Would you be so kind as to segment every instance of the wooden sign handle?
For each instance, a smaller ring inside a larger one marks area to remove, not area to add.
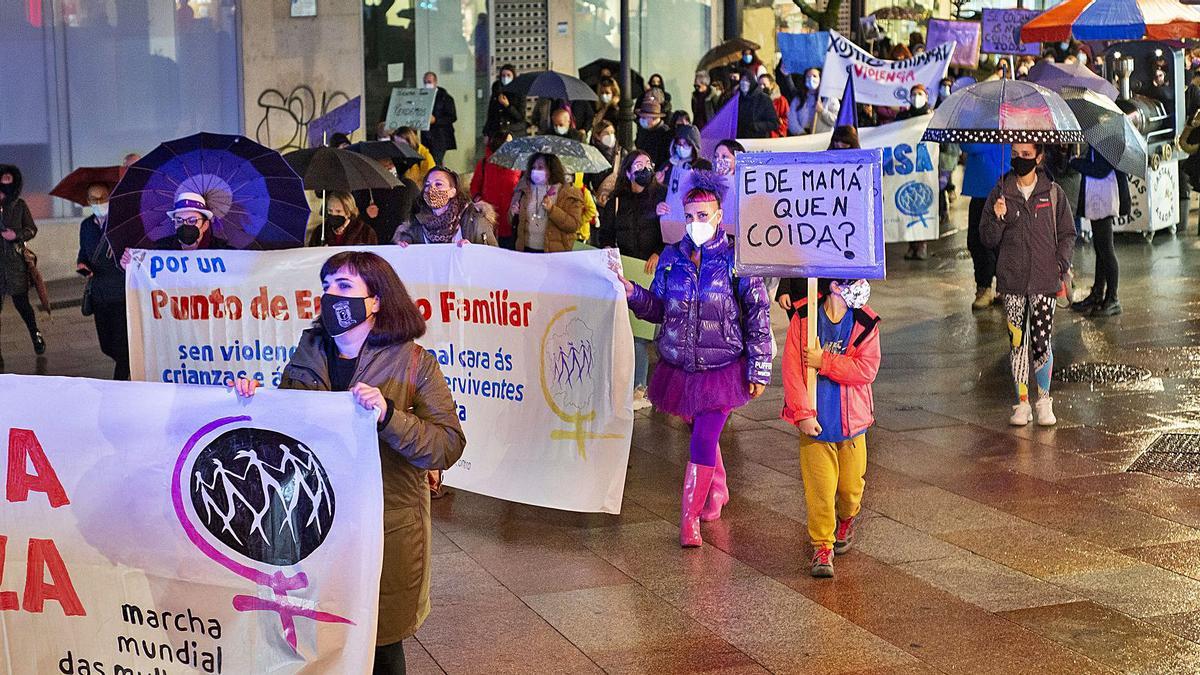
[[[809,349],[818,348],[818,337],[817,333],[819,304],[818,293],[818,280],[814,278],[807,279],[808,286],[807,293],[807,327],[806,344]],[[810,365],[807,369],[807,389],[810,407],[816,412],[816,404],[817,370]]]

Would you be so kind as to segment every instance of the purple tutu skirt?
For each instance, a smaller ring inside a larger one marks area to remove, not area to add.
[[[727,365],[706,371],[688,372],[661,359],[657,364],[647,390],[647,396],[658,410],[680,417],[689,422],[702,412],[727,412],[742,406],[750,400],[749,387],[744,358]]]

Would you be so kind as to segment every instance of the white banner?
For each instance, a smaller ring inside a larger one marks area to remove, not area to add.
[[[382,489],[377,435],[371,413],[358,408],[349,394],[267,391],[244,403],[223,389],[156,384],[0,375],[0,432],[5,433],[7,488],[0,514],[0,672],[73,675],[171,673],[371,673],[382,551]]]
[[[931,116],[926,115],[877,127],[866,127],[858,129],[862,149],[883,149],[883,200],[884,236],[887,243],[933,240],[939,236],[938,175],[939,144],[920,141]],[[785,152],[793,151],[818,152],[828,149],[831,132],[819,134],[773,139],[738,139],[748,151],[764,151]]]
[[[511,501],[574,511],[619,513],[632,431],[632,336],[623,290],[607,266],[611,254],[601,250],[533,256],[484,246],[422,245],[405,248],[386,246],[368,248],[391,262],[427,321],[427,334],[417,342],[437,357],[456,402],[468,443],[462,459],[444,475],[448,485]],[[320,266],[340,248],[269,251],[136,252],[127,274],[131,368],[135,379],[220,385],[230,374],[252,377],[274,387],[302,331],[319,316]]]
[[[922,83],[926,88],[931,108],[937,103],[940,80],[945,77],[956,47],[956,42],[947,42],[917,57],[901,61],[878,59],[835,31],[830,31],[830,42],[822,71],[820,95],[840,100],[845,88],[847,73],[853,72],[855,101],[859,104],[908,107],[911,86]]]

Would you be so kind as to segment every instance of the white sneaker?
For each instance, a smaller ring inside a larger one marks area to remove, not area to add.
[[[1039,398],[1035,405],[1037,416],[1037,424],[1041,426],[1051,426],[1055,425],[1057,421],[1052,408],[1052,398],[1049,397]]]
[[[1033,418],[1032,410],[1030,405],[1026,400],[1013,407],[1013,413],[1009,421],[1010,425],[1015,426],[1024,426],[1030,423]]]
[[[634,392],[633,405],[633,410],[636,411],[652,407],[652,403],[647,399],[645,387],[636,387]]]

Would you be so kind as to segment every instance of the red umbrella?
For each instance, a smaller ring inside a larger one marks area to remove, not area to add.
[[[120,166],[108,166],[104,167],[80,167],[65,177],[51,190],[50,194],[83,206],[88,206],[87,190],[90,185],[97,183],[106,185],[111,192],[119,181],[121,170]]]
[[[1200,10],[1187,6],[1176,0],[1066,0],[1026,23],[1020,33],[1022,42],[1061,42],[1072,38],[1083,41],[1104,40],[1138,40],[1143,39],[1162,40],[1200,37]]]

